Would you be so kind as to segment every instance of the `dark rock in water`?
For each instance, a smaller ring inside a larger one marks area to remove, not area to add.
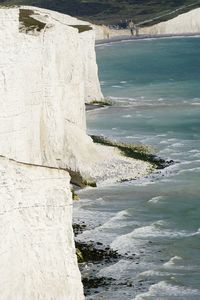
[[[130,260],[131,264],[134,260],[138,265],[140,261],[140,256],[137,255],[128,251],[125,255],[121,255],[116,251],[112,249],[107,245],[105,245],[101,242],[95,242],[91,240],[86,242],[82,242],[76,237],[75,243],[77,251],[77,256],[79,260],[79,266],[82,276],[82,281],[84,288],[84,292],[85,296],[97,294],[110,289],[111,288],[116,290],[116,292],[122,288],[126,290],[135,289],[140,289],[141,285],[141,282],[133,282],[132,278],[120,279],[116,279],[114,275],[112,276],[115,278],[109,277],[104,277],[98,276],[99,271],[102,267],[109,266],[116,263],[121,259]],[[82,222],[82,223],[73,225],[75,235],[81,234],[84,230],[88,230],[89,226]]]
[[[84,278],[83,276],[82,280],[83,286],[84,284],[85,289],[98,288],[104,286],[110,285],[113,280],[114,282],[114,279],[113,278],[99,277],[86,277]]]
[[[103,243],[99,242],[97,242],[97,245],[103,245]]]
[[[159,169],[163,169],[168,167],[176,163],[172,160],[165,160],[155,155],[150,156],[152,157],[152,162],[156,164],[156,168]]]
[[[84,222],[80,224],[75,223],[72,225],[75,237],[80,234],[85,230],[87,229],[87,227],[85,223]]]
[[[157,169],[163,169],[170,166],[170,165],[174,164],[174,160],[165,160],[152,153],[151,148],[150,150],[149,146],[144,145],[132,144],[128,144],[111,140],[106,137],[103,136],[91,135],[91,137],[95,143],[98,143],[104,145],[115,147],[117,147],[125,156],[130,157],[151,163]]]
[[[80,250],[82,254],[83,258],[85,262],[98,262],[104,260],[106,260],[106,262],[110,262],[117,259],[121,257],[122,256],[117,253],[118,252],[113,250],[109,247],[99,247],[100,245],[96,243],[96,244],[91,242],[89,243],[82,242],[78,241],[75,241],[76,248]],[[104,244],[100,243],[101,245],[102,246]]]
[[[128,288],[129,287],[132,287],[133,286],[133,282],[129,280],[128,280],[126,284]]]

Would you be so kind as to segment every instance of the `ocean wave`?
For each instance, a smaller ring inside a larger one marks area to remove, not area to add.
[[[122,118],[131,118],[133,116],[129,114],[126,115],[122,115]]]
[[[194,167],[196,168],[185,169],[178,171],[178,173],[176,174],[180,175],[178,174],[189,173],[187,172],[192,173],[190,172],[195,173],[199,173],[200,169],[200,167]]]
[[[176,256],[172,257],[168,262],[164,263],[163,267],[164,266],[167,267],[171,267],[177,264],[177,262],[179,262],[183,260],[182,257]]]
[[[122,86],[117,85],[114,85],[111,87],[116,88],[120,88],[121,90]]]
[[[160,144],[169,144],[168,141],[160,141]]]
[[[153,298],[158,300],[163,298],[160,297],[166,297],[164,296],[173,297],[179,297],[188,296],[190,300],[191,298],[191,296],[195,296],[199,295],[200,297],[200,290],[197,289],[185,288],[181,286],[173,285],[164,281],[160,281],[159,283],[155,284],[150,287],[148,292],[143,293],[136,296],[133,300],[144,300],[149,298],[147,297],[155,297],[157,298]]]
[[[190,153],[200,153],[200,151],[196,149],[193,149],[188,152]]]
[[[98,276],[101,277],[109,277],[117,279],[120,279],[122,275],[122,273],[126,272],[126,271],[130,266],[130,261],[122,259],[121,260],[114,264],[113,265],[102,268],[98,273]]]
[[[122,211],[118,212],[116,215],[111,218],[101,226],[100,225],[99,229],[114,228],[112,227],[117,228],[121,228],[128,225],[126,224],[125,220],[129,217],[130,217],[130,214],[125,210]]]
[[[150,203],[156,203],[160,202],[160,200],[164,199],[164,196],[158,196],[154,197],[147,201]]]
[[[144,241],[140,240],[134,240],[134,243],[131,234],[131,233],[128,234],[116,237],[112,242],[110,246],[111,246],[111,248],[118,251],[118,253],[123,254],[124,254],[131,251],[133,253],[137,255],[141,254],[140,253],[141,248],[144,246]]]
[[[140,273],[138,276],[139,278],[152,277],[157,277],[166,276],[170,276],[173,274],[171,273],[170,273],[159,271],[155,269],[151,269],[153,270],[148,270]],[[173,275],[175,275],[174,273]]]
[[[191,236],[193,236],[200,235],[200,227],[195,233],[191,234]]]
[[[133,231],[127,234],[119,236],[112,242],[111,247],[117,250],[122,252],[119,253],[122,253],[130,248],[130,249],[134,248],[134,252],[135,250],[138,254],[138,246],[139,246],[143,245],[149,241],[149,239],[155,239],[159,238],[160,239],[164,238],[173,239],[177,239],[185,237],[190,237],[195,235],[200,234],[200,230],[194,233],[190,233],[186,231],[174,231],[169,229],[163,228],[167,226],[166,222],[162,220],[161,220],[149,225],[145,226],[134,229]]]
[[[192,155],[192,158],[200,158],[200,153],[196,153]]]
[[[111,100],[120,100],[124,102],[129,101],[136,101],[136,99],[131,97],[123,97],[109,96],[108,98]]]
[[[183,147],[184,145],[185,144],[178,142],[180,143],[175,143],[170,146],[172,147]]]
[[[166,137],[168,135],[166,134],[160,134],[156,135],[156,137]]]

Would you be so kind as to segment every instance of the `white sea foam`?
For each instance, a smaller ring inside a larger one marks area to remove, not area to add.
[[[199,158],[200,157],[200,153],[196,153],[191,156],[194,158]]]
[[[193,168],[181,170],[177,173],[179,174],[186,173],[190,172],[188,173],[199,173],[200,169],[200,167],[195,167],[197,168]]]
[[[119,97],[113,96],[109,96],[109,99],[114,100],[129,100],[129,98],[127,97]]]
[[[116,237],[111,244],[111,248],[118,251],[121,254],[123,254],[129,251],[138,255],[140,254],[140,250],[144,244],[144,241],[140,240],[135,240],[133,241],[132,237],[132,233],[130,233],[128,234]]]
[[[167,267],[171,267],[177,264],[177,262],[179,262],[183,260],[182,257],[176,256],[172,257],[168,262],[164,263],[163,267],[164,266]]]
[[[192,149],[194,150],[190,150],[189,153],[199,153],[200,151],[196,149]]]
[[[121,259],[121,260],[114,264],[110,266],[106,267],[105,267],[99,271],[98,276],[101,277],[111,277],[116,279],[120,279],[122,275],[122,273],[126,272],[128,268],[129,268],[131,263],[130,261]]]
[[[133,300],[144,300],[149,298],[147,297],[156,297],[155,300],[161,300],[163,296],[164,297],[166,296],[171,297],[181,297],[188,296],[190,300],[191,295],[192,296],[196,296],[199,295],[200,297],[200,290],[196,289],[184,288],[185,287],[170,284],[165,281],[162,281],[158,283],[153,285],[149,288],[149,291],[136,296]]]
[[[194,233],[189,233],[185,231],[175,231],[168,229],[164,229],[167,225],[165,221],[161,220],[149,225],[134,229],[133,231],[127,234],[119,236],[112,242],[111,247],[116,250],[121,251],[121,253],[128,251],[128,249],[134,249],[138,254],[138,247],[145,244],[149,239],[166,238],[170,239],[177,238],[187,237],[195,235],[200,233],[200,231],[198,231]]]
[[[122,118],[131,118],[133,116],[129,114],[126,115],[123,115]]]
[[[119,212],[118,213],[106,222],[100,227],[99,228],[99,229],[112,228],[122,228],[123,226],[127,226],[127,223],[124,221],[131,215],[125,210]]]
[[[166,137],[168,135],[166,134],[160,134],[156,135],[156,137]]]
[[[200,235],[200,227],[195,233],[191,234],[191,236],[193,236]]]
[[[150,203],[156,203],[160,202],[160,200],[164,199],[164,196],[156,196],[158,197],[154,197],[147,201]]]
[[[122,88],[122,86],[116,85],[111,86],[114,88]]]
[[[181,147],[185,145],[182,143],[175,143],[170,146],[172,147],[176,147],[174,148],[178,147]]]
[[[173,138],[167,140],[170,142],[173,142],[178,140],[174,138]]]
[[[161,271],[155,270],[157,269],[151,269],[153,270],[148,270],[140,273],[139,276],[140,277],[144,278],[149,277],[147,278],[151,277],[155,277],[168,276],[172,275],[172,273],[169,273]],[[173,275],[175,275],[174,273]]]
[[[160,144],[168,144],[168,141],[160,141]]]

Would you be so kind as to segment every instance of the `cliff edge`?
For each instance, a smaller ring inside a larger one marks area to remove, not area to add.
[[[93,85],[93,92],[97,97],[101,97],[98,79],[94,48],[94,34],[90,27],[71,26],[70,18],[51,12],[29,7],[0,9],[0,89],[1,97],[0,130],[1,134],[0,153],[0,161],[1,187],[0,191],[1,233],[1,257],[0,262],[2,277],[0,288],[1,300],[28,300],[44,299],[63,300],[80,300],[84,298],[80,274],[75,253],[74,239],[72,229],[72,198],[70,188],[70,177],[67,171],[72,170],[76,173],[87,173],[88,160],[92,161],[95,157],[96,149],[90,137],[86,135],[85,104],[90,95],[90,85]],[[94,76],[92,83],[90,77],[92,71]]]
[[[169,35],[178,34],[200,34],[200,8],[198,8],[182,14],[172,19],[165,22],[162,22],[152,26],[148,27],[141,28],[140,31],[141,34],[156,35],[160,35],[171,34]]]
[[[138,24],[139,38],[143,38],[147,35],[151,36],[170,35],[196,35],[200,34],[200,8],[196,8],[186,13],[183,13],[174,18],[167,21],[158,23],[152,26],[148,26],[142,27]],[[115,38],[127,39],[128,37],[132,38],[129,29],[119,29],[121,30],[111,29],[106,26],[99,26],[95,25],[96,39],[97,41],[106,40],[110,39],[114,41]]]
[[[120,150],[110,146],[96,145],[86,132],[86,125],[85,102],[103,99],[98,78],[95,52],[94,48],[95,38],[95,33],[92,25],[68,16],[42,9],[32,7],[0,8],[0,103],[1,107],[0,118],[0,171],[1,187],[0,191],[1,241],[0,246],[1,252],[0,265],[2,277],[0,287],[0,300],[84,300],[82,283],[75,253],[74,238],[72,230],[72,197],[70,189],[70,180],[80,186],[88,183],[93,176],[95,181],[104,182],[117,181],[136,178],[147,174],[152,167],[148,162],[144,162],[123,156]]]

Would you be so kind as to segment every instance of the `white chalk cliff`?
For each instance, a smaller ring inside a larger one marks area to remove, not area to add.
[[[180,14],[180,15],[165,22],[161,22],[157,24],[152,26],[142,27],[139,28],[139,34],[156,35],[165,35],[192,34],[200,34],[200,8],[197,8],[186,13]],[[97,41],[115,37],[121,37],[119,36],[125,37],[130,36],[130,30],[128,29],[119,29],[121,30],[111,29],[103,25],[104,26],[96,26],[98,25],[94,26],[95,30],[96,38]]]
[[[86,134],[85,101],[92,97],[92,92],[99,101],[101,96],[98,78],[94,47],[94,32],[91,30],[87,32],[79,33],[77,29],[67,25],[71,18],[64,15],[43,10],[35,10],[36,17],[42,19],[45,27],[40,31],[30,31],[25,33],[26,28],[21,26],[19,31],[19,9],[0,9],[0,90],[1,98],[0,129],[1,135],[0,154],[21,162],[43,165],[86,172],[88,161],[95,157],[95,148],[91,140]]]
[[[80,300],[84,299],[80,273],[79,272],[75,255],[75,251],[72,228],[72,205],[71,192],[69,188],[69,176],[66,172],[61,170],[34,166],[17,163],[8,159],[0,157],[0,176],[1,180],[0,195],[0,235],[1,239],[0,244],[0,270],[1,274],[0,287],[0,300]]]
[[[142,28],[140,29],[140,33],[143,34],[159,35],[160,34],[199,34],[200,32],[200,8],[198,8],[182,14],[168,21],[159,23],[153,26]]]
[[[21,8],[0,9],[0,104],[1,108],[0,117],[0,173],[1,183],[0,194],[1,236],[0,248],[1,252],[0,265],[1,275],[0,295],[1,300],[51,300],[80,300],[84,298],[80,274],[77,263],[72,228],[72,199],[70,190],[69,175],[66,170],[71,170],[86,174],[88,161],[92,162],[96,154],[96,149],[90,137],[86,135],[85,102],[96,99],[101,100],[102,96],[99,85],[94,48],[94,31],[90,30],[80,33],[78,29],[71,26],[80,24],[76,19],[60,14],[41,9],[27,7]]]
[[[95,40],[94,27],[90,24],[62,14],[43,9],[31,7],[22,7],[18,8],[0,8],[0,138],[0,177],[1,181],[0,194],[0,225],[1,236],[0,249],[1,253],[0,262],[1,279],[0,286],[0,300],[80,300],[84,299],[80,273],[77,264],[72,226],[72,198],[70,190],[70,179],[69,172],[74,181],[88,180],[92,176],[99,181],[103,181],[131,179],[146,175],[150,170],[150,164],[122,156],[120,151],[112,147],[96,146],[86,132],[85,102],[103,99],[98,78],[95,52],[94,48]]]

